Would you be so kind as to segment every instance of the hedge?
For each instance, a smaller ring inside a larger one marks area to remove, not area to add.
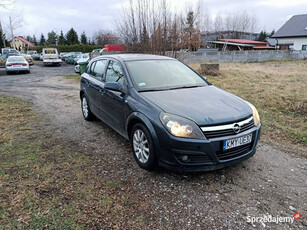
[[[43,48],[57,48],[59,53],[64,52],[78,52],[87,53],[92,52],[92,50],[96,49],[103,48],[102,46],[92,45],[88,45],[80,44],[78,45],[65,45],[53,46],[55,45],[40,46],[30,47],[29,50],[35,50],[39,53],[41,53]]]

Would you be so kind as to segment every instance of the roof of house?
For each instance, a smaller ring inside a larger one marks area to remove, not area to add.
[[[244,39],[218,39],[218,41],[226,42],[235,43],[243,44],[258,45],[266,46],[267,44],[267,42],[263,42],[250,40]]]
[[[14,37],[20,39],[21,41],[31,47],[32,47],[36,46],[32,43],[28,41],[21,36],[16,36],[18,37]]]
[[[303,14],[301,15],[296,15],[291,18],[271,37],[274,38],[293,37],[307,37],[307,14]]]

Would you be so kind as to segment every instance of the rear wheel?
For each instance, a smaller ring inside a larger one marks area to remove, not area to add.
[[[83,94],[81,98],[81,104],[82,112],[84,119],[88,121],[92,121],[94,118],[94,116],[91,111],[89,107],[89,105],[87,97]]]
[[[153,144],[152,138],[149,131],[148,130],[144,125],[140,124],[136,124],[133,128],[131,133],[131,137],[130,139],[132,147],[134,157],[136,161],[140,167],[147,170],[151,170],[155,168],[156,166],[156,159]]]

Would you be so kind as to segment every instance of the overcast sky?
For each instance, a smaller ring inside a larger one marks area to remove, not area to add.
[[[80,34],[84,30],[91,38],[95,31],[101,29],[114,31],[114,21],[118,18],[121,11],[122,4],[126,4],[128,0],[36,0],[16,0],[16,4],[17,12],[22,12],[23,16],[23,26],[16,31],[15,35],[36,35],[38,39],[43,32],[45,36],[52,30],[58,33],[63,30],[64,34],[72,27]],[[298,14],[307,14],[307,0],[216,0],[207,0],[205,3],[212,16],[226,12],[243,11],[254,13],[257,19],[257,32],[264,29],[269,32],[274,29],[277,30],[292,16]],[[9,9],[0,8],[0,18],[5,31],[7,32],[7,28]],[[187,2],[195,2],[198,0],[169,0],[174,8],[183,9]],[[6,0],[0,0],[1,3]]]

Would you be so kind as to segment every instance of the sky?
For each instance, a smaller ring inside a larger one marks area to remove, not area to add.
[[[38,39],[43,32],[46,38],[48,33],[52,30],[59,34],[62,29],[64,34],[72,27],[77,31],[79,35],[84,31],[91,38],[95,31],[101,30],[115,31],[115,23],[121,15],[122,5],[127,4],[128,0],[32,0],[16,0],[14,8],[13,15],[16,14],[22,15],[23,21],[22,26],[16,29],[15,35],[35,35]],[[212,16],[229,12],[236,12],[245,11],[255,14],[257,21],[257,32],[264,30],[271,32],[274,28],[276,32],[291,16],[298,14],[307,14],[307,0],[211,0],[204,0],[206,6]],[[4,31],[8,34],[8,17],[12,11],[11,7],[5,9],[0,6],[0,18]],[[172,9],[184,9],[188,3],[198,2],[195,0],[169,0]],[[8,0],[0,0],[0,4],[6,1]]]

